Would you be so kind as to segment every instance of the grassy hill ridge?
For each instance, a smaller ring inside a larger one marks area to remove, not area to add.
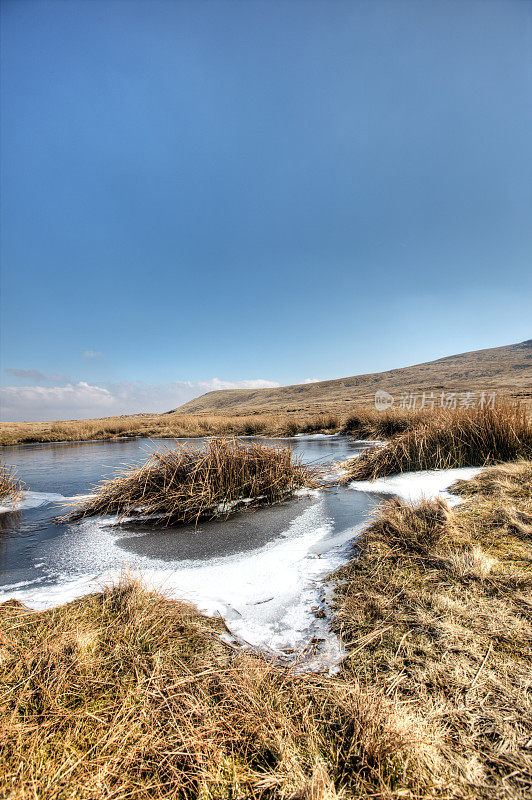
[[[532,404],[532,338],[520,343],[448,356],[429,362],[392,370],[306,384],[256,390],[240,389],[211,391],[169,412],[174,413],[228,412],[237,413],[265,410],[313,410],[316,406],[325,404],[329,407],[346,407],[347,403],[365,404],[373,402],[375,392],[379,389],[387,391],[399,399],[401,392],[415,392],[432,391],[437,392],[494,391],[503,398],[520,401],[527,405]]]

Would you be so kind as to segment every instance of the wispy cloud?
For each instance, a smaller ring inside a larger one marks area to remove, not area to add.
[[[329,379],[323,378],[307,378],[302,382],[305,384],[309,384],[316,383],[328,380]]]
[[[6,368],[4,372],[17,378],[35,383],[42,382],[56,384],[65,384],[70,382],[70,378],[68,376],[57,374],[48,374],[35,369]]]
[[[217,377],[206,381],[179,381],[163,384],[148,384],[140,381],[128,382],[111,382],[96,386],[85,382],[70,382],[63,386],[11,386],[0,389],[0,404],[3,419],[13,421],[30,420],[77,419],[128,413],[147,412],[161,412],[173,409],[197,396],[213,390],[242,388],[255,389],[277,387],[279,383],[262,379],[254,379],[238,381],[223,381]]]
[[[92,359],[99,358],[103,357],[103,353],[98,351],[90,350],[92,349],[88,349],[83,352],[83,358],[86,359]]]

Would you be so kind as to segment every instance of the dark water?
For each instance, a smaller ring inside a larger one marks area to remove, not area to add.
[[[55,523],[52,518],[61,510],[60,498],[89,492],[93,484],[125,465],[131,465],[145,458],[150,450],[171,445],[171,440],[120,440],[122,441],[34,445],[4,448],[3,460],[16,468],[18,475],[34,494],[29,497],[38,506],[0,514],[0,587],[6,596],[10,590],[38,588],[46,594],[46,587],[81,576],[129,567],[145,569],[176,569],[251,551],[258,551],[281,537],[303,534],[306,518],[318,519],[327,532],[313,546],[315,554],[325,550],[363,521],[374,506],[376,500],[358,492],[336,490],[298,498],[276,506],[236,514],[226,521],[174,528],[158,529],[137,523],[114,524],[113,520],[90,519],[68,525]],[[271,441],[292,448],[297,456],[306,463],[326,466],[358,453],[365,446],[342,437],[310,437]],[[189,445],[201,445],[203,440],[184,440]],[[314,505],[317,513],[305,515]]]

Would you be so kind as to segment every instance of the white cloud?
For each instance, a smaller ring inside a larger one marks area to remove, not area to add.
[[[83,358],[86,359],[90,359],[99,358],[103,356],[103,353],[89,349],[88,349],[83,352]]]
[[[41,420],[67,418],[82,418],[86,416],[98,416],[112,412],[114,401],[112,394],[105,388],[91,385],[85,382],[80,382],[58,387],[35,386],[21,387],[10,386],[0,389],[0,404],[3,419],[12,420]]]
[[[325,381],[329,379],[321,378],[307,378],[302,382],[305,384],[310,384]]]
[[[168,411],[200,395],[212,390],[242,388],[254,389],[275,387],[280,384],[272,381],[257,379],[234,382],[214,378],[207,381],[178,381],[170,383],[153,385],[138,381],[106,383],[100,386],[79,382],[56,387],[44,386],[11,386],[0,389],[0,406],[2,419],[11,421],[36,420],[80,419],[128,413]]]

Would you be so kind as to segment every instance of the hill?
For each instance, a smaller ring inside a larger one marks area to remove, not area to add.
[[[269,389],[251,390],[244,389],[211,391],[168,413],[246,413],[264,411],[313,411],[324,407],[344,411],[350,404],[360,405],[373,403],[376,390],[383,390],[394,396],[396,406],[400,401],[401,393],[419,395],[418,404],[423,392],[433,392],[438,401],[442,392],[474,392],[479,400],[481,392],[496,393],[498,399],[518,400],[527,406],[532,405],[532,339],[523,342],[501,347],[469,352],[442,358],[433,361],[379,373],[366,374],[338,379]]]

